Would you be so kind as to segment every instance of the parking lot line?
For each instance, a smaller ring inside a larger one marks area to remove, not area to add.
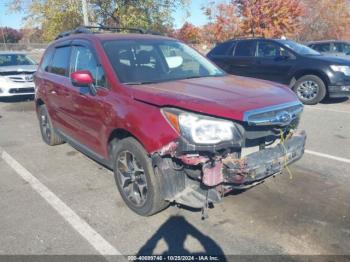
[[[343,113],[350,114],[350,111],[340,110],[327,108],[326,110],[326,108],[322,108],[313,106],[306,106],[307,109],[311,109],[324,111],[328,111],[338,113]]]
[[[57,211],[66,221],[102,255],[104,256],[111,255],[121,255],[121,253],[99,234],[85,221],[81,218],[68,206],[58,197],[43,184],[17,161],[0,147],[1,158],[24,180],[42,197],[47,201],[49,205]]]
[[[306,153],[317,156],[326,158],[342,162],[347,163],[349,163],[350,165],[350,159],[348,159],[340,157],[334,156],[327,154],[317,152],[310,150],[305,150],[305,154]]]

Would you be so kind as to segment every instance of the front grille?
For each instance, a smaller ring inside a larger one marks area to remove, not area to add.
[[[7,76],[11,81],[20,83],[29,82],[33,82],[33,74],[24,74],[20,75],[11,75]]]
[[[283,126],[289,125],[292,122],[299,117],[300,114],[303,110],[303,105],[298,101],[294,102],[273,106],[249,111],[244,113],[244,121],[248,123],[249,125],[254,126],[268,126],[272,125]]]
[[[24,93],[22,94],[27,93],[34,93],[34,88],[13,88],[9,90],[9,93],[15,94]]]
[[[11,80],[11,81],[21,83],[29,82],[33,82],[33,80],[34,72],[30,71],[24,71],[20,72],[16,71],[11,71],[1,72],[0,70],[0,76],[4,76]]]

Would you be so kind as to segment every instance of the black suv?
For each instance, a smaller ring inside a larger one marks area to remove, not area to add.
[[[350,61],[343,59],[332,57],[323,56],[318,52],[304,45],[302,45],[290,40],[257,38],[249,39],[233,39],[219,44],[210,51],[206,56],[227,72],[231,74],[264,79],[277,82],[288,85],[292,88],[299,98],[305,104],[316,104],[322,100],[327,94],[330,97],[345,97],[350,95]]]

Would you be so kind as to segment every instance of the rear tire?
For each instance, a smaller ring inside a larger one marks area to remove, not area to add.
[[[296,94],[301,102],[304,104],[309,105],[313,105],[318,103],[324,99],[327,93],[326,88],[326,86],[322,79],[315,75],[305,75],[298,79],[295,84],[293,88],[293,90]]]
[[[64,143],[64,141],[56,132],[53,127],[50,116],[49,116],[47,108],[45,105],[40,105],[38,109],[38,113],[40,128],[41,134],[43,139],[45,143],[51,146],[58,145]]]
[[[142,145],[138,141],[131,137],[113,141],[114,145],[113,155],[114,165],[113,165],[115,181],[122,197],[127,206],[136,213],[142,216],[150,216],[166,208],[170,204],[162,198],[160,189],[162,185],[159,178],[155,174],[151,160]]]

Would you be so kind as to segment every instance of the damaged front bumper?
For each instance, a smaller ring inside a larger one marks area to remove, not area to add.
[[[268,177],[282,172],[285,167],[301,158],[304,152],[306,137],[305,131],[294,131],[284,140],[272,147],[268,147],[242,157],[235,153],[226,154],[223,156],[208,156],[204,154],[178,154],[176,142],[174,142],[166,146],[158,153],[153,155],[153,163],[157,170],[157,175],[163,182],[162,192],[164,199],[193,207],[202,207],[209,202],[215,203],[219,201],[225,193],[233,189],[250,187],[262,181]],[[189,175],[191,168],[193,172]]]
[[[236,159],[230,156],[222,160],[223,165],[222,174],[224,183],[243,185],[251,184],[264,179],[272,175],[279,173],[288,165],[298,160],[303,157],[306,137],[305,131],[301,131],[292,135],[290,138],[285,141],[280,143],[273,147],[264,149],[250,154],[240,159]]]

